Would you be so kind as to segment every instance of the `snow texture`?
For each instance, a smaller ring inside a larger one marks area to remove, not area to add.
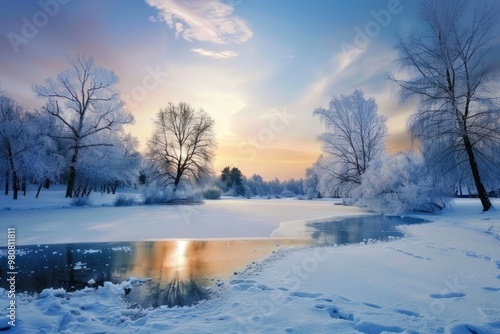
[[[404,226],[405,238],[384,242],[331,247],[313,247],[280,250],[260,262],[249,264],[246,271],[235,274],[213,298],[191,307],[133,308],[122,299],[126,290],[134,288],[134,279],[118,284],[106,283],[97,289],[89,288],[69,293],[61,289],[46,289],[36,297],[18,295],[18,322],[8,333],[308,333],[500,333],[500,213],[494,210],[482,214],[479,200],[456,200],[454,208],[439,216],[419,216],[435,222],[427,224]],[[329,201],[320,202],[281,200],[265,201],[224,200],[201,207],[208,216],[207,223],[203,226],[195,218],[197,237],[213,237],[213,228],[236,225],[243,235],[263,235],[276,227],[278,218],[312,218],[323,215],[327,207],[331,215],[361,214],[359,209],[332,205]],[[179,213],[164,207],[136,207],[139,213],[123,208],[100,208],[74,209],[37,211],[41,226],[47,226],[43,216],[48,215],[55,225],[62,224],[57,218],[58,210],[64,211],[72,228],[59,231],[52,241],[71,240],[78,226],[98,226],[113,217],[108,210],[119,216],[124,209],[123,218],[116,218],[119,223],[126,223],[125,216],[134,220],[134,214],[140,214],[143,224],[155,231],[160,213],[165,224]],[[21,219],[17,220],[19,237],[38,226],[24,215],[35,211],[24,211]],[[7,292],[2,289],[0,301],[0,328],[7,328],[6,316]],[[81,216],[85,213],[94,222],[86,224]],[[20,230],[24,222],[30,227]],[[39,239],[45,239],[44,235],[38,231]],[[128,231],[127,236],[133,236],[135,231]],[[115,227],[108,229],[120,234]]]

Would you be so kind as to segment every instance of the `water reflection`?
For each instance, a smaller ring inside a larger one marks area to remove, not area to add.
[[[175,274],[170,281],[165,281],[165,284],[158,283],[156,289],[152,289],[142,286],[135,290],[136,294],[131,296],[130,298],[137,301],[144,306],[144,304],[156,307],[163,305],[170,307],[177,306],[190,306],[195,304],[201,300],[208,299],[209,295],[205,287],[193,278],[181,279],[179,275]],[[142,289],[145,293],[140,293]]]
[[[405,235],[396,227],[400,225],[418,224],[426,221],[416,218],[389,216],[373,215],[375,216],[366,216],[346,218],[329,222],[311,223],[307,224],[316,230],[312,233],[312,238],[318,243],[324,245],[337,245],[353,243],[358,243],[369,240],[387,240],[391,237],[402,237]]]
[[[156,307],[161,305],[176,306],[192,305],[200,300],[208,298],[207,287],[214,287],[231,277],[234,272],[244,270],[248,264],[262,259],[278,248],[301,246],[311,244],[311,239],[267,239],[228,240],[183,240],[111,243],[95,243],[25,246],[18,247],[20,253],[17,257],[18,273],[17,287],[19,291],[40,292],[47,287],[62,288],[68,291],[103,285],[105,281],[120,283],[131,278],[142,278],[141,284],[137,284],[129,291],[124,291],[124,297],[132,303],[146,307],[151,306]],[[0,267],[0,287],[6,288],[6,270]],[[0,254],[6,253],[4,248],[0,248]]]
[[[156,307],[161,305],[174,306],[192,305],[201,300],[208,298],[207,288],[223,285],[223,281],[229,279],[235,271],[244,270],[249,264],[263,259],[279,248],[315,245],[326,245],[356,243],[370,239],[384,239],[404,236],[395,226],[424,222],[418,219],[377,216],[366,216],[329,222],[313,223],[304,226],[304,230],[315,229],[307,238],[274,238],[227,240],[175,240],[142,242],[96,243],[52,245],[22,246],[18,247],[19,254],[16,259],[18,270],[16,285],[17,291],[40,292],[47,287],[62,288],[68,291],[103,285],[106,280],[117,284],[134,277],[142,280],[134,280],[133,288],[124,292],[124,296],[132,305],[151,306]],[[6,288],[7,269],[0,267],[0,287]],[[0,249],[0,255],[6,256],[6,247]]]
[[[181,240],[176,242],[176,246],[174,251],[171,257],[173,258],[174,265],[176,272],[181,272],[185,270],[187,261],[186,252],[187,247],[190,243],[186,240]]]

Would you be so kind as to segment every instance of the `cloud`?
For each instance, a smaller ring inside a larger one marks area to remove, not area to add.
[[[212,42],[218,44],[239,43],[243,43],[252,38],[253,33],[245,20],[233,13],[234,7],[229,4],[220,2],[219,0],[194,0],[190,1],[172,0],[145,0],[148,5],[159,10],[159,15],[167,24],[171,28],[175,29],[176,37],[181,37],[191,42],[196,41]]]
[[[214,51],[208,50],[201,48],[195,48],[190,50],[202,56],[209,57],[211,57],[215,59],[227,59],[235,57],[238,55],[236,52],[230,50],[220,51]]]
[[[348,54],[341,52],[333,55],[333,56],[325,67],[326,74],[316,79],[309,87],[309,88],[302,97],[299,104],[307,104],[312,101],[316,101],[322,97],[325,93],[336,81],[341,74],[352,64],[362,57],[365,52],[361,51]]]
[[[335,75],[340,74],[343,70],[347,68],[352,64],[356,62],[367,52],[367,48],[351,48],[349,49],[342,49],[342,52],[335,55],[334,60],[337,65],[337,70],[336,68]]]

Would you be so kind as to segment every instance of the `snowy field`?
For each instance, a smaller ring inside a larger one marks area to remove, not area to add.
[[[342,246],[280,250],[261,262],[250,265],[246,271],[233,276],[213,298],[192,307],[144,309],[131,308],[123,300],[124,289],[133,283],[108,284],[95,290],[90,288],[70,293],[60,290],[44,290],[39,297],[18,296],[17,323],[6,332],[14,333],[309,333],[500,333],[500,211],[494,210],[482,214],[479,200],[456,200],[454,208],[439,216],[421,216],[435,222],[429,224],[404,226],[407,237],[393,241]],[[160,206],[63,208],[66,204],[53,200],[52,209],[28,210],[37,206],[26,201],[16,207],[2,197],[0,208],[7,207],[12,209],[0,211],[1,229],[16,225],[19,244],[182,238],[264,237],[289,231],[290,221],[318,219],[326,217],[368,214],[361,209],[336,205],[330,201],[266,200],[227,199],[207,202],[203,206],[173,207]],[[8,300],[6,291],[2,291],[3,296],[0,300],[0,328],[8,328],[5,312]],[[105,195],[100,203],[96,197],[93,204],[105,205]],[[0,243],[6,245],[5,232]],[[495,207],[500,207],[500,201],[494,201]]]

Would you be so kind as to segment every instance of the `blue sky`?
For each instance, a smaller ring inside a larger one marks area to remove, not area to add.
[[[393,151],[407,147],[406,120],[415,107],[398,105],[390,83],[384,77],[393,67],[395,35],[406,31],[418,24],[416,0],[354,0],[350,1],[262,0],[143,0],[117,1],[48,0],[32,1],[3,0],[0,4],[0,87],[30,109],[39,108],[44,101],[36,100],[30,86],[69,67],[65,57],[80,52],[95,58],[97,64],[113,71],[120,77],[119,88],[137,122],[128,128],[141,141],[141,149],[145,148],[155,113],[169,102],[186,102],[197,108],[202,108],[214,118],[219,148],[214,168],[219,171],[226,165],[239,166],[246,175],[257,173],[267,178],[303,177],[305,169],[313,163],[320,153],[320,145],[315,139],[324,129],[311,112],[317,107],[326,106],[333,95],[349,94],[356,88],[364,89],[366,96],[377,98],[380,113],[387,116],[390,136],[387,144]],[[26,21],[38,24],[37,31],[26,36]],[[359,30],[369,35],[366,39],[360,38]],[[345,52],[346,46],[353,46],[350,52]],[[13,35],[23,37],[22,43]]]

